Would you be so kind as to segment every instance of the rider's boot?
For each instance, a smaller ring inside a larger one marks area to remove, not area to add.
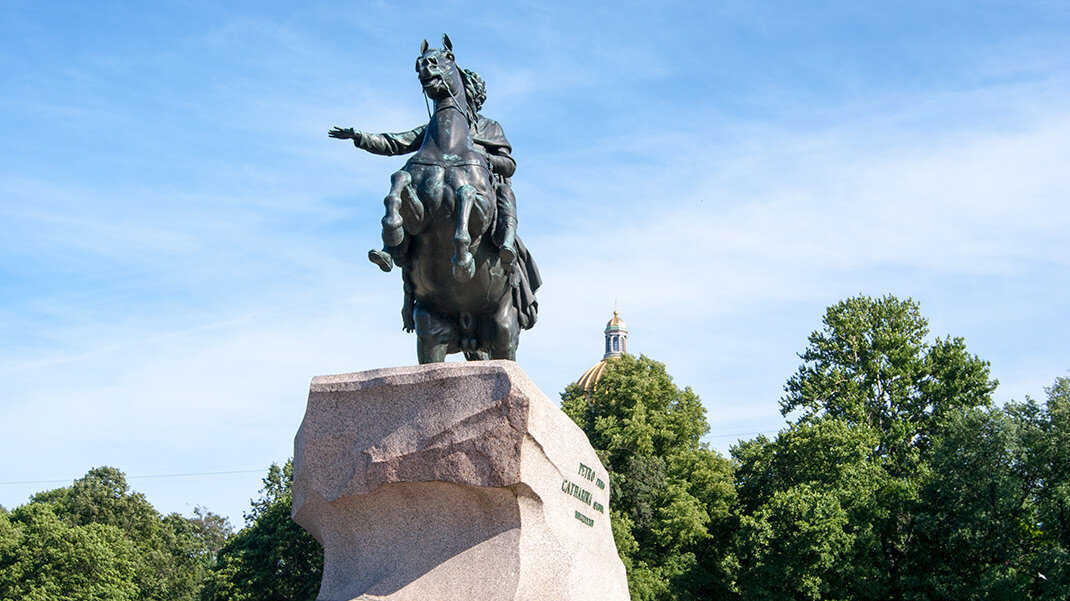
[[[368,256],[369,260],[378,266],[382,271],[387,272],[391,271],[393,267],[393,260],[386,246],[382,250],[372,249],[368,251]]]
[[[499,244],[499,255],[504,268],[511,273],[516,267],[517,254],[515,248],[515,240],[517,223],[515,197],[510,187],[506,185],[499,184],[496,188],[496,199],[498,212],[500,237]]]
[[[515,248],[515,226],[507,226],[500,249],[500,259],[506,271],[512,271],[516,268],[517,262],[517,256]]]
[[[381,250],[372,249],[368,253],[369,260],[378,266],[382,271],[387,272],[391,271],[394,266],[404,270],[408,267],[409,261],[407,256],[410,237],[405,237],[399,245],[394,246],[384,245]]]

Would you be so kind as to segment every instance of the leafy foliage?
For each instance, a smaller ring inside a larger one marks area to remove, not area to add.
[[[799,424],[825,417],[843,420],[846,424],[871,426],[880,437],[875,455],[887,460],[887,467],[905,476],[917,465],[948,414],[966,408],[987,405],[998,382],[989,379],[988,363],[967,354],[962,338],[937,339],[931,346],[925,342],[929,326],[915,301],[888,296],[878,299],[859,296],[841,302],[826,311],[823,329],[810,334],[808,347],[800,356],[805,362],[789,380],[785,388],[787,395],[781,400],[782,414],[800,411]]]
[[[927,344],[928,326],[914,301],[858,296],[827,309],[823,329],[811,334],[808,347],[800,356],[805,362],[787,383],[781,404],[784,415],[797,415],[796,421],[771,441],[763,437],[734,447],[741,512],[737,546],[740,558],[739,585],[746,598],[843,599],[902,599],[910,596],[912,578],[908,573],[908,558],[914,550],[915,522],[921,490],[932,480],[930,460],[934,443],[940,440],[953,416],[977,406],[987,406],[996,382],[989,379],[988,364],[968,354],[961,338],[946,338]]]
[[[294,601],[315,600],[323,574],[323,550],[319,543],[291,519],[293,466],[290,460],[281,468],[275,463],[270,467],[260,497],[252,502],[252,509],[246,515],[246,526],[224,545],[202,591],[201,599],[205,601]]]
[[[934,477],[922,493],[921,511],[917,517],[916,590],[929,598],[982,599],[1064,599],[1070,597],[1070,552],[1070,495],[1070,381],[1060,377],[1048,391],[1048,402],[1043,406],[1028,398],[1024,403],[1008,403],[1002,410],[970,411],[953,418],[944,437],[936,445],[932,465]]]
[[[632,597],[637,600],[695,599],[724,594],[730,585],[729,572],[731,560],[722,541],[729,535],[734,494],[731,463],[699,441],[709,429],[700,400],[689,388],[678,389],[662,364],[645,357],[624,356],[611,362],[590,395],[572,384],[562,395],[562,408],[586,433],[610,474],[612,524],[617,547],[627,569]]]
[[[143,599],[189,601],[195,600],[207,569],[229,530],[226,520],[198,508],[192,520],[176,514],[161,516],[141,494],[130,491],[122,472],[114,468],[103,467],[94,469],[70,486],[36,494],[28,504],[0,517],[0,599]]]
[[[928,340],[928,325],[914,302],[888,298],[853,297],[827,309],[822,329],[811,334],[800,368],[787,383],[781,406],[790,423],[773,438],[761,437],[734,446],[732,463],[700,442],[708,430],[704,409],[691,389],[678,389],[660,362],[626,355],[611,362],[591,395],[571,385],[562,396],[564,409],[589,436],[610,476],[612,530],[635,600],[665,601],[670,599],[827,600],[898,599],[916,601],[1002,599],[1060,600],[1070,598],[1070,378],[1056,378],[1043,403],[1028,399],[994,408],[988,399],[995,386],[985,362],[967,353],[961,338]],[[40,493],[12,512],[0,507],[0,598],[37,601],[170,600],[192,601],[311,600],[316,596],[323,571],[321,546],[290,519],[293,468],[273,464],[239,534],[233,535],[225,519],[197,507],[192,518],[160,514],[111,467],[96,468],[70,486]]]
[[[133,600],[138,598],[138,573],[137,550],[118,528],[105,524],[72,525],[61,520],[48,504],[36,503],[17,508],[13,515],[0,517],[0,554],[0,598],[48,601],[90,601]]]

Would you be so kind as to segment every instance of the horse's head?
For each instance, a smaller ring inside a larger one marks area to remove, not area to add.
[[[421,49],[421,54],[416,63],[416,68],[420,81],[427,96],[433,100],[438,101],[451,97],[458,101],[460,108],[464,109],[466,101],[463,81],[460,69],[456,65],[452,49],[452,43],[448,36],[444,35],[443,40],[444,49],[429,48],[428,42],[424,40]]]

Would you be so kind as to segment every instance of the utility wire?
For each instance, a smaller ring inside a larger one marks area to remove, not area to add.
[[[131,476],[125,476],[126,480],[143,479],[154,479],[188,477],[218,475],[240,474],[253,473],[264,473],[265,469],[254,469],[250,470],[240,470],[186,473],[176,474],[166,474]],[[0,485],[50,484],[73,482],[75,479],[58,479],[56,480],[7,481],[0,482]],[[768,430],[766,431],[744,432],[738,433],[710,435],[704,438],[723,438],[749,436],[775,433],[780,430]]]
[[[170,478],[215,475],[240,474],[249,473],[263,473],[267,471],[263,469],[257,469],[253,470],[240,470],[190,473],[131,476],[124,476],[126,480],[137,479]],[[60,480],[9,481],[0,482],[0,485],[48,484],[51,483],[59,483],[72,482],[76,479],[62,479]]]
[[[779,432],[779,430],[766,430],[768,431],[745,432],[741,433],[727,434],[722,434],[706,436],[705,438],[723,438],[741,436],[748,436],[764,434],[769,434]]]

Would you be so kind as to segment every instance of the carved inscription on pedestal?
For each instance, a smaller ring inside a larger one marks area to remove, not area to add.
[[[591,509],[575,510],[574,515],[575,519],[589,527],[593,527],[597,516],[605,514],[604,502],[608,502],[608,492],[605,481],[596,474],[595,470],[580,462],[577,475],[585,481],[581,485],[566,478],[563,481],[561,487],[562,492],[573,497]],[[602,498],[603,503],[596,499],[596,495]]]

